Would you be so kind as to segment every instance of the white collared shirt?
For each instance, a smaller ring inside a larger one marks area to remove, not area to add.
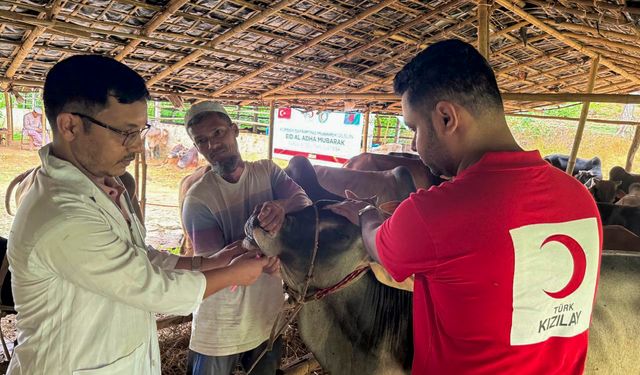
[[[160,361],[154,313],[189,314],[201,303],[206,284],[203,273],[173,269],[179,258],[144,246],[144,229],[130,209],[123,193],[121,205],[133,219],[130,226],[112,200],[73,165],[52,155],[48,144],[39,151],[43,165],[22,201],[13,223],[9,238],[8,251],[17,319],[18,343],[8,370],[8,374],[71,374],[75,375],[160,374]]]

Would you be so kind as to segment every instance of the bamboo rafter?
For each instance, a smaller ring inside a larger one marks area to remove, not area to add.
[[[343,108],[340,93],[389,95],[394,75],[420,50],[439,40],[455,37],[475,44],[478,37],[478,0],[435,0],[431,1],[397,0],[388,6],[381,0],[365,3],[355,0],[313,0],[291,3],[257,23],[251,20],[279,3],[260,0],[169,0],[160,5],[139,0],[108,0],[97,2],[78,0],[59,1],[59,10],[28,0],[7,0],[0,3],[0,76],[13,78],[2,82],[18,87],[20,83],[42,82],[49,68],[57,61],[76,53],[99,53],[116,57],[132,67],[153,84],[152,91],[155,97],[172,94],[192,100],[211,98],[231,103],[266,105],[264,98],[275,93],[292,96],[314,94],[335,95],[330,100],[323,97],[283,100],[287,104],[310,108]],[[603,58],[597,76],[594,93],[625,93],[640,90],[640,29],[635,21],[640,14],[637,8],[603,0],[556,1],[546,0],[514,1],[489,1],[489,40],[490,60],[502,91],[510,93],[570,93],[583,90],[588,76],[584,63],[599,53]],[[357,108],[398,111],[397,101],[375,101],[371,99],[352,99]],[[505,102],[509,110],[525,105],[538,106],[551,102]],[[22,63],[15,61],[22,45],[30,48]],[[363,19],[358,16],[377,5],[381,8]],[[44,30],[31,44],[28,39],[35,30]]]

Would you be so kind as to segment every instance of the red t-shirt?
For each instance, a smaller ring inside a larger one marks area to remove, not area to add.
[[[481,160],[464,171],[451,182],[412,194],[381,227],[377,235],[377,248],[382,264],[397,281],[415,274],[413,315],[414,335],[413,374],[579,374],[583,372],[587,351],[588,331],[599,271],[602,242],[602,227],[595,202],[585,187],[576,180],[545,162],[537,151],[527,152],[494,152],[485,154]]]

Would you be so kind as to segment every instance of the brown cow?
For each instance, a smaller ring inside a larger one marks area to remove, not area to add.
[[[390,170],[396,167],[403,166],[407,168],[413,178],[416,188],[428,188],[434,185],[438,185],[443,181],[440,177],[433,175],[427,166],[425,166],[419,158],[412,158],[400,156],[366,153],[362,153],[351,158],[342,166],[345,168],[363,171],[383,171]]]
[[[203,177],[205,173],[211,170],[211,165],[198,167],[193,173],[184,177],[179,184],[179,208],[180,220],[183,231],[183,236],[180,248],[180,254],[187,256],[193,256],[193,246],[187,234],[182,218],[183,205],[186,194],[191,187]]]
[[[634,183],[629,186],[629,193],[621,198],[615,205],[620,205],[636,207],[640,207],[640,183]]]
[[[155,159],[159,158],[161,153],[161,149],[167,145],[169,136],[169,132],[165,129],[163,129],[156,127],[151,127],[145,136],[146,141],[147,145],[147,150],[149,157]]]

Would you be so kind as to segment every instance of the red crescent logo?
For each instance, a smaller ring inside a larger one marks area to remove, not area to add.
[[[281,117],[286,116],[286,110],[283,109],[279,109],[278,116]]]
[[[586,258],[585,251],[577,241],[566,235],[559,234],[550,236],[542,243],[541,248],[546,244],[550,242],[557,242],[563,245],[570,252],[573,262],[573,273],[568,283],[561,289],[555,292],[543,291],[552,298],[559,299],[564,298],[576,291],[583,281],[586,271]]]

